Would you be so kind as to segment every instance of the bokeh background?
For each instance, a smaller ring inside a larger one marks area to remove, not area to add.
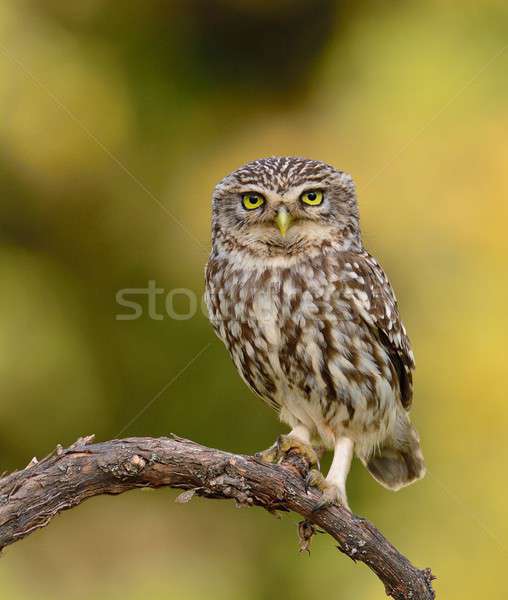
[[[155,283],[161,289],[187,288],[201,294],[209,242],[210,192],[217,179],[250,159],[277,153],[321,158],[353,174],[357,182],[366,244],[390,272],[415,349],[417,365],[414,419],[421,434],[430,472],[424,481],[395,495],[380,488],[357,463],[349,480],[350,501],[356,512],[367,516],[418,565],[433,567],[439,599],[502,598],[508,542],[506,465],[508,416],[506,395],[508,160],[508,7],[503,0],[352,2],[325,0],[194,0],[117,3],[104,0],[1,0],[0,11],[0,471],[22,467],[32,458],[93,431],[100,440],[120,435],[163,435],[171,431],[212,446],[248,453],[268,446],[284,426],[246,389],[200,311],[192,320],[150,319],[144,299],[144,315],[136,321],[118,321],[117,291]],[[196,499],[186,506],[174,505],[175,492],[136,491],[120,497],[95,499],[61,516],[47,528],[7,550],[0,561],[0,600],[139,599],[237,599],[254,600],[327,598],[372,600],[385,597],[381,585],[371,573],[337,553],[330,539],[317,538],[310,558],[297,553],[295,517],[276,520],[260,510],[235,510],[234,505]],[[163,295],[157,311],[164,314]]]

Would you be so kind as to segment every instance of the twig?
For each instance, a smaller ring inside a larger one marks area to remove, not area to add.
[[[40,462],[32,460],[24,470],[15,472],[0,479],[0,550],[48,524],[58,513],[77,505],[88,498],[103,494],[118,494],[140,487],[156,488],[166,486],[187,490],[178,497],[179,502],[188,502],[194,495],[219,499],[233,499],[241,506],[260,506],[271,512],[281,510],[292,511],[305,518],[299,529],[302,549],[308,549],[311,537],[318,528],[332,536],[338,543],[339,550],[355,561],[364,562],[384,583],[387,594],[396,600],[431,600],[435,597],[432,584],[433,577],[429,569],[418,570],[367,520],[356,517],[342,507],[333,506],[312,512],[319,498],[317,491],[306,489],[299,463],[291,459],[282,466],[262,463],[254,457],[233,454],[209,448],[175,436],[168,438],[131,438],[92,444],[93,436],[80,439],[66,450],[61,447]]]

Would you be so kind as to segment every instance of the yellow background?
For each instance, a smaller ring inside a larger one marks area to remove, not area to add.
[[[417,565],[434,569],[438,599],[504,598],[508,527],[506,483],[508,410],[506,398],[508,159],[508,8],[502,0],[335,3],[330,0],[142,2],[2,0],[0,16],[0,471],[23,467],[32,458],[93,431],[100,440],[114,437],[167,385],[166,389],[122,435],[163,435],[171,431],[208,445],[246,453],[267,447],[284,427],[245,387],[201,312],[190,321],[158,320],[117,321],[115,295],[121,288],[144,287],[152,279],[163,289],[188,288],[201,295],[209,238],[211,188],[224,174],[251,159],[276,153],[320,158],[352,173],[357,183],[365,242],[390,274],[415,350],[417,363],[414,420],[420,432],[429,470],[425,480],[396,494],[384,490],[356,463],[348,482],[351,506],[370,519]],[[21,600],[140,599],[313,599],[372,600],[385,597],[381,584],[365,567],[352,564],[323,535],[315,541],[310,559],[296,552],[296,517],[273,518],[261,510],[236,510],[232,504],[195,499],[186,506],[174,505],[175,493],[163,489],[95,499],[59,517],[46,529],[7,549],[0,560],[0,598]]]

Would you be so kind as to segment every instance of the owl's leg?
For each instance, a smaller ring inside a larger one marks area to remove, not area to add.
[[[349,472],[353,455],[354,447],[354,442],[349,438],[345,437],[341,437],[336,441],[332,463],[326,478],[323,477],[319,471],[313,470],[309,473],[308,484],[319,488],[322,492],[322,496],[314,510],[318,510],[335,503],[343,505],[350,511],[347,499],[346,490],[346,482]]]
[[[311,434],[308,428],[301,424],[297,424],[287,435],[281,435],[271,447],[266,450],[257,453],[256,457],[265,462],[274,463],[279,463],[291,453],[300,455],[306,459],[310,467],[319,466],[319,458],[311,443]]]

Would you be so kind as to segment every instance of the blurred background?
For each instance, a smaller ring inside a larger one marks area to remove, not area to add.
[[[164,311],[164,293],[156,296],[158,320],[150,317],[146,297],[138,320],[119,320],[118,290],[146,287],[151,280],[166,293],[178,287],[203,292],[203,270],[209,248],[210,194],[215,181],[248,160],[278,153],[320,158],[352,173],[357,181],[366,245],[384,264],[397,291],[417,359],[414,419],[420,432],[429,469],[427,479],[395,495],[384,490],[356,463],[349,480],[350,501],[356,513],[367,516],[419,566],[433,568],[439,599],[502,598],[500,576],[508,555],[507,458],[506,346],[508,175],[508,6],[501,0],[354,2],[326,0],[194,0],[115,3],[104,0],[2,0],[0,10],[0,471],[23,467],[31,459],[92,432],[101,440],[117,436],[178,434],[212,446],[248,454],[268,446],[285,427],[245,387],[200,310],[191,320],[171,320]],[[139,599],[310,599],[375,600],[385,595],[374,575],[339,554],[330,539],[316,538],[310,558],[297,552],[296,516],[276,520],[261,510],[235,510],[233,504],[196,499],[184,507],[173,503],[176,492],[135,491],[120,497],[94,499],[60,517],[48,527],[7,550],[0,561],[0,600]]]

